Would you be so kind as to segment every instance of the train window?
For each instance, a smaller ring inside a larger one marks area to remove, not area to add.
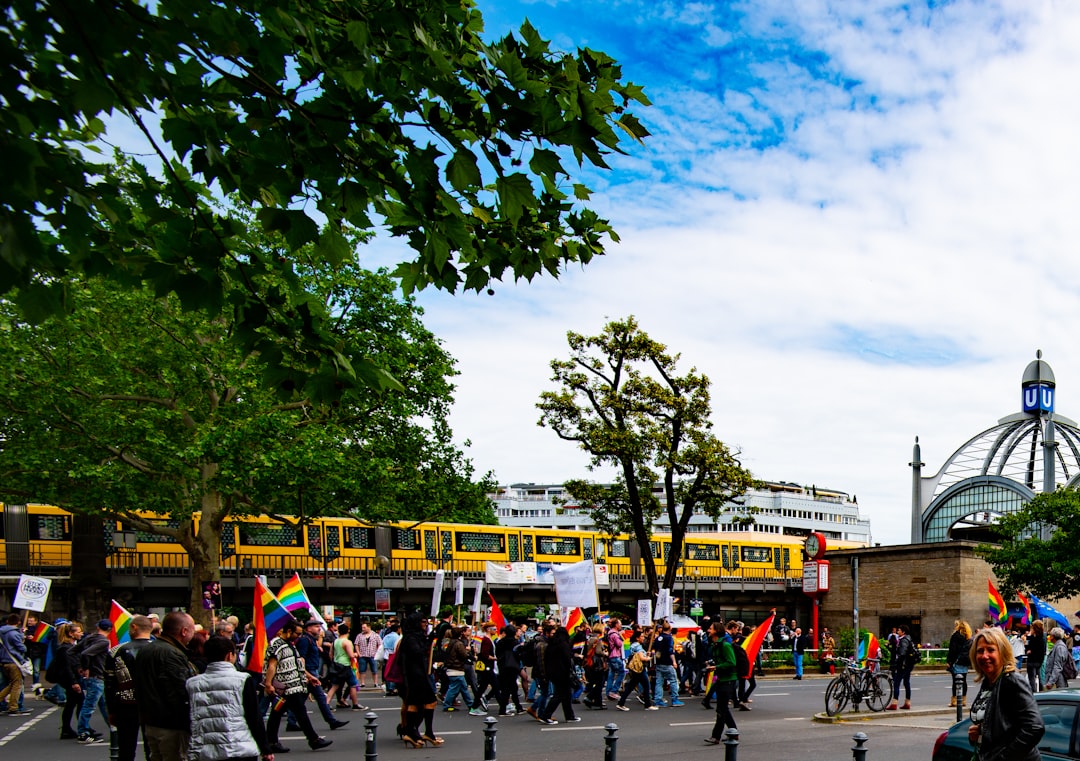
[[[429,560],[437,560],[439,556],[436,545],[436,532],[433,530],[427,530],[423,532],[424,536],[424,544],[425,558]]]
[[[580,539],[576,537],[565,537],[545,535],[539,535],[536,537],[537,545],[537,550],[538,554],[568,556],[580,556],[581,552],[581,546]]]
[[[721,550],[721,554],[722,566],[726,569],[731,569],[733,565],[732,561],[736,556],[735,552],[738,547],[732,548],[727,545],[722,545]]]
[[[710,545],[693,543],[686,545],[686,557],[691,560],[709,560],[714,561],[718,559],[718,547],[715,545]]]
[[[627,540],[613,539],[610,544],[609,557],[615,557],[624,558],[629,556],[629,543]]]
[[[175,543],[175,539],[169,536],[152,533],[139,529],[135,529],[136,537],[138,543]],[[149,523],[159,526],[175,529],[179,528],[180,522],[174,519],[148,519]],[[131,530],[131,527],[124,524],[124,530]]]
[[[516,535],[510,535],[510,553],[509,560],[512,562],[516,562],[520,561],[520,556],[519,537]]]
[[[307,527],[307,543],[309,556],[316,558],[320,558],[322,554],[322,545],[321,526],[317,524],[309,524]]]
[[[533,545],[533,535],[523,535],[523,560],[528,562],[534,560]]]
[[[71,526],[69,516],[37,515],[30,515],[30,540],[55,541],[71,541]]]
[[[370,527],[358,527],[350,526],[345,528],[345,547],[349,549],[374,549],[375,545],[374,529]]]
[[[240,523],[240,536],[242,544],[252,546],[284,547],[291,546],[300,546],[303,537],[296,526],[288,525]]]
[[[506,538],[504,533],[490,533],[455,531],[456,548],[458,552],[471,552],[504,554],[506,550]]]
[[[660,543],[656,541],[649,541],[650,550],[651,554],[654,559],[658,559],[660,556]]]
[[[400,529],[391,529],[391,536],[392,548],[396,550],[417,550],[421,549],[420,542],[420,533],[418,530]]]
[[[220,543],[220,551],[222,559],[227,559],[235,556],[236,546],[236,536],[234,523],[226,523],[221,526]]]
[[[593,559],[592,539],[587,537],[584,541],[584,559]]]
[[[741,561],[745,563],[769,563],[772,559],[772,547],[744,546],[741,547]]]

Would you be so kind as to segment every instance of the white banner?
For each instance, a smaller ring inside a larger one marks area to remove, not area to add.
[[[671,590],[665,588],[661,588],[658,593],[656,607],[654,615],[655,619],[662,619],[671,617],[673,614],[673,599],[671,594]]]
[[[438,614],[441,603],[442,588],[444,583],[445,573],[441,568],[435,572],[432,600],[430,613],[430,617],[435,618]]]
[[[651,600],[646,599],[637,601],[637,617],[636,621],[639,626],[646,627],[651,626],[653,622],[652,613],[652,604]]]
[[[484,582],[482,581],[478,581],[474,591],[474,598],[471,610],[475,616],[480,616],[482,611],[481,604],[481,599]]]
[[[35,577],[24,574],[20,576],[12,608],[15,608],[37,612],[44,612],[51,585],[51,580],[47,578]]]
[[[485,581],[489,586],[493,584],[532,584],[537,583],[537,563],[531,562],[498,563],[489,561],[486,564]]]
[[[455,577],[455,599],[454,606],[462,606],[464,598],[464,575],[459,575]]]
[[[598,595],[592,560],[585,560],[578,563],[559,565],[554,568],[556,598],[560,607],[570,607],[594,608],[599,607]]]

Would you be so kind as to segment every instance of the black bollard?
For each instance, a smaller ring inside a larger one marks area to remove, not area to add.
[[[963,718],[963,688],[966,678],[966,674],[962,673],[953,673],[953,692],[955,697],[956,709],[956,720],[960,722]]]
[[[867,752],[867,749],[863,746],[868,740],[868,736],[862,732],[858,732],[853,737],[853,739],[856,744],[852,749],[853,755],[853,761],[865,761]]]
[[[608,734],[604,739],[605,744],[604,757],[604,761],[616,761],[616,746],[618,738],[616,734],[619,728],[615,723],[609,723],[604,727]]]
[[[497,756],[496,745],[496,737],[498,720],[493,717],[489,716],[484,719],[484,726],[483,730],[484,736],[484,761],[496,761]]]
[[[377,715],[373,712],[369,712],[364,715],[365,723],[365,761],[377,761],[378,756],[377,747]]]
[[[737,761],[737,749],[739,745],[739,731],[735,728],[730,728],[724,731],[724,736],[723,743],[725,747],[725,761]]]
[[[109,740],[109,755],[110,761],[118,761],[119,757],[119,747],[118,732],[117,728],[110,725]]]

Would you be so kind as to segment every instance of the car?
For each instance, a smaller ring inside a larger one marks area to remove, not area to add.
[[[1038,693],[1035,698],[1045,725],[1045,733],[1038,747],[1044,761],[1075,761],[1080,758],[1080,741],[1078,721],[1080,714],[1080,689],[1070,688]],[[932,761],[971,761],[973,749],[968,739],[968,729],[971,724],[970,719],[964,719],[951,727],[939,736],[934,745]]]

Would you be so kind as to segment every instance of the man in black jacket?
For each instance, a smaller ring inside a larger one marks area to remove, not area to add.
[[[139,653],[135,679],[135,691],[144,728],[144,742],[148,761],[186,761],[190,737],[190,709],[186,681],[197,672],[188,659],[186,648],[195,633],[193,618],[184,612],[171,612],[165,616],[160,637],[143,648]]]
[[[72,654],[79,664],[80,684],[83,700],[79,715],[77,731],[80,743],[91,744],[103,742],[103,737],[90,726],[95,709],[99,709],[107,724],[108,718],[107,709],[104,697],[104,668],[110,645],[108,636],[112,629],[112,622],[106,618],[98,622],[96,631],[84,636],[72,650]]]

